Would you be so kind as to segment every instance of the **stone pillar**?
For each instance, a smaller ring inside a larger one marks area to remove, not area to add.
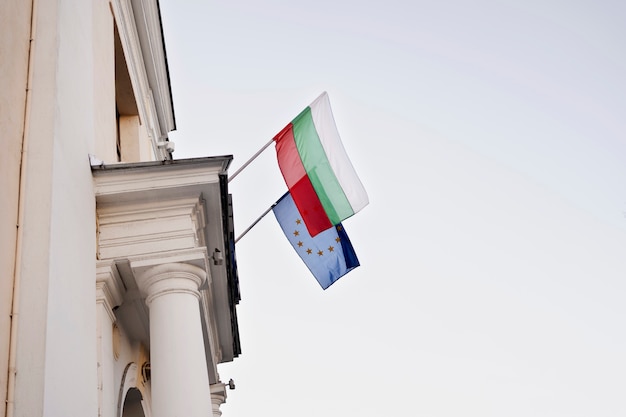
[[[226,402],[226,391],[225,384],[221,383],[211,385],[211,398],[213,410],[213,417],[221,417],[222,413],[220,409],[221,405]]]
[[[112,309],[122,303],[122,289],[116,267],[110,262],[101,262],[97,267],[96,295],[97,311],[97,330],[98,402],[98,417],[116,417],[117,392],[114,382],[114,363],[117,357],[116,344],[114,333],[114,325],[116,318]]]
[[[206,417],[211,415],[212,410],[209,381],[199,307],[199,287],[206,279],[205,271],[199,267],[182,263],[172,263],[155,266],[144,272],[137,280],[139,287],[146,296],[146,303],[149,309],[150,327],[150,348],[152,403],[152,417]]]

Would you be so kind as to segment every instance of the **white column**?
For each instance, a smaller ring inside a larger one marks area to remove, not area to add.
[[[221,417],[222,413],[220,409],[221,404],[225,403],[223,397],[219,395],[211,394],[213,411],[213,417]]]
[[[172,263],[153,267],[145,272],[138,280],[139,286],[146,295],[146,302],[149,308],[150,328],[150,350],[152,401],[152,417],[206,417],[211,415],[212,411],[209,382],[199,307],[199,287],[207,277],[204,270],[195,266],[179,263]]]
[[[213,411],[213,417],[221,417],[222,413],[220,409],[221,405],[226,402],[226,389],[224,383],[219,383],[211,385],[211,396]]]
[[[120,305],[122,301],[122,292],[119,276],[113,264],[109,262],[101,262],[97,267],[96,295],[97,311],[97,330],[98,390],[98,417],[115,417],[118,391],[115,387],[114,378],[114,364],[116,357],[113,335],[113,328],[116,318],[113,312],[113,307]]]

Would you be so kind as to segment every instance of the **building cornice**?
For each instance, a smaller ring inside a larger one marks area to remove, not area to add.
[[[155,102],[163,124],[162,129],[168,132],[175,129],[175,119],[171,97],[171,90],[168,65],[159,5],[157,0],[131,0],[136,20],[137,29],[145,62],[152,63],[145,68],[154,94]]]

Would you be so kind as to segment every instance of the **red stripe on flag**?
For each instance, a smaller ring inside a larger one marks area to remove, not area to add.
[[[298,210],[302,216],[308,231],[312,237],[333,226],[332,225],[318,197],[308,176],[305,176],[297,183],[289,189]]]
[[[302,216],[310,235],[314,236],[323,231],[331,227],[332,225],[306,172],[296,146],[293,134],[293,125],[289,124],[274,137],[276,148],[278,163],[283,176],[295,203]]]
[[[290,123],[274,137],[276,148],[278,163],[286,183],[290,190],[303,177],[307,176],[306,172],[296,146],[293,131],[293,125]]]

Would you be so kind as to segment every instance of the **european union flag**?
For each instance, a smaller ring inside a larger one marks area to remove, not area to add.
[[[310,236],[290,193],[288,192],[276,202],[273,208],[273,212],[283,231],[290,242],[323,289],[327,288],[341,277],[360,265],[350,241],[341,223],[318,234],[314,237]]]

